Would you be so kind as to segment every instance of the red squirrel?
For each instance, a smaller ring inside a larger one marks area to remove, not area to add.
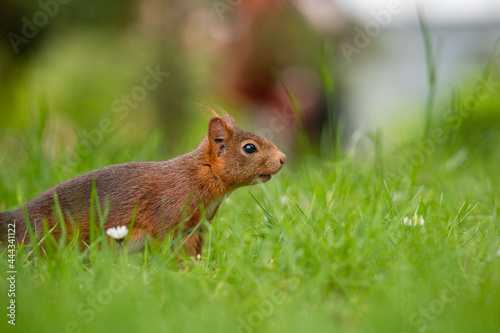
[[[181,229],[174,232],[185,234],[183,247],[188,255],[196,256],[201,254],[203,243],[202,235],[197,228],[195,232],[188,232],[199,225],[204,211],[208,221],[212,220],[225,196],[240,187],[269,181],[272,175],[278,173],[286,162],[286,156],[271,142],[255,134],[239,129],[233,118],[229,115],[219,116],[212,110],[214,116],[209,122],[207,134],[195,150],[167,161],[159,162],[134,162],[109,166],[81,175],[61,183],[41,194],[27,203],[24,210],[28,212],[31,229],[37,231],[37,237],[41,237],[40,232],[44,230],[44,219],[57,240],[62,234],[57,213],[54,207],[56,193],[65,222],[67,238],[78,232],[80,241],[88,243],[90,239],[90,206],[92,189],[95,185],[101,208],[109,204],[109,212],[105,219],[104,230],[121,226],[129,226],[135,213],[135,218],[130,235],[130,246],[139,249],[143,248],[148,235],[157,240],[163,240],[170,231],[181,225]],[[29,241],[29,236],[22,208],[15,211],[0,213],[0,241],[5,244],[7,237],[7,226],[15,223],[17,244]]]

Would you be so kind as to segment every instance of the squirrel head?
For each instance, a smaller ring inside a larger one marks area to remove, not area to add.
[[[234,188],[242,186],[255,184],[269,181],[274,174],[278,173],[286,162],[286,155],[282,152],[271,142],[261,137],[250,132],[239,129],[236,123],[232,117],[228,115],[220,117],[215,117],[210,120],[209,124],[207,137],[208,141],[208,161],[214,173],[229,186]]]

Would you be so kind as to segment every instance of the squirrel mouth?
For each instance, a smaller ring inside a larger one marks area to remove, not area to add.
[[[270,180],[271,180],[272,176],[269,174],[262,174],[264,175],[259,175],[259,177],[262,182],[266,182]]]

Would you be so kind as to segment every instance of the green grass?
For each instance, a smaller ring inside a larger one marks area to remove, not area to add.
[[[161,249],[135,254],[105,250],[82,254],[72,246],[55,246],[48,255],[28,255],[28,248],[19,251],[17,257],[16,296],[16,326],[7,325],[6,313],[8,284],[6,278],[0,279],[0,292],[3,311],[0,332],[182,332],[186,331],[229,332],[500,332],[500,230],[498,218],[499,197],[498,156],[473,154],[458,168],[451,170],[445,166],[452,156],[442,143],[420,164],[417,177],[412,168],[403,168],[401,160],[408,159],[419,145],[411,144],[405,148],[390,146],[377,135],[374,141],[378,147],[376,155],[360,146],[335,161],[305,153],[269,183],[237,190],[225,201],[208,230],[202,259],[198,262],[185,260],[185,269],[178,269],[171,251]],[[43,150],[43,127],[15,140],[4,140],[1,172],[0,203],[10,208],[61,181],[52,167],[57,163]],[[133,142],[114,140],[95,147],[92,155],[82,156],[72,171],[75,175],[98,167],[130,160],[158,159],[162,140],[153,137]],[[416,213],[425,219],[424,227],[403,225],[403,219]],[[5,251],[1,256],[0,270],[4,278],[8,270]],[[21,143],[30,149],[22,151]]]

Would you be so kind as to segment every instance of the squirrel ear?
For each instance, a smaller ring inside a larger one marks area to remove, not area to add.
[[[221,117],[215,117],[210,120],[209,125],[208,134],[209,138],[213,140],[222,151],[225,147],[225,146],[223,141],[229,138],[231,131],[229,127],[225,123]]]

